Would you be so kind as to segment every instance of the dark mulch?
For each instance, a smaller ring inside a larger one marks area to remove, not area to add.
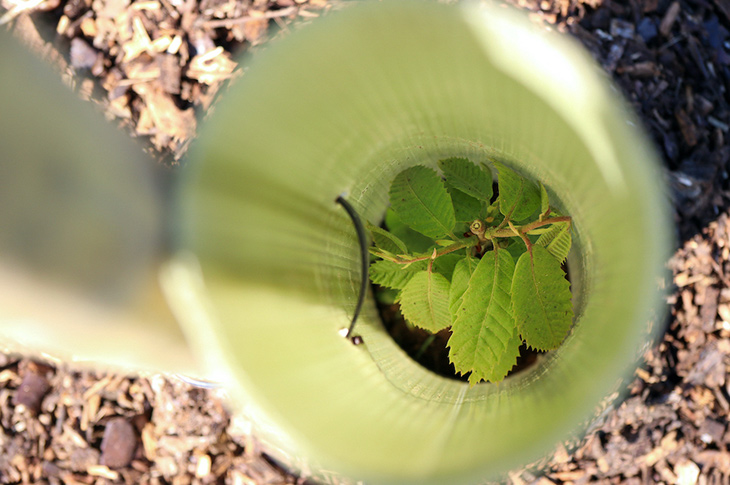
[[[730,2],[726,0],[630,0],[626,1],[520,0],[514,3],[577,38],[609,73],[631,101],[663,155],[673,197],[679,247],[670,263],[676,286],[670,298],[671,320],[662,341],[648,353],[627,398],[604,416],[570,454],[564,447],[556,451],[542,478],[525,471],[512,474],[512,483],[648,483],[709,484],[730,482],[730,435],[727,424],[730,401],[727,372],[730,361],[730,194],[727,175],[730,67]],[[131,377],[77,370],[64,363],[41,364],[25,358],[0,354],[0,483],[191,483],[294,483],[297,479],[278,470],[258,450],[245,421],[223,409],[220,392],[201,390],[165,376]],[[84,96],[102,105],[108,116],[148,143],[149,151],[169,165],[179,159],[197,128],[194,113],[206,111],[228,79],[241,70],[229,53],[263,45],[278,24],[278,35],[286,35],[288,24],[323,14],[334,5],[320,0],[234,0],[186,2],[151,0],[130,5],[123,0],[47,0],[29,9],[32,2],[0,0],[1,7],[14,13],[8,27],[34,44]],[[34,28],[38,21],[50,23],[56,31],[39,34]]]

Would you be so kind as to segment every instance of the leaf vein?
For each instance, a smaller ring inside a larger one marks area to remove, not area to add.
[[[440,227],[444,229],[445,234],[449,234],[453,228],[446,228],[435,213],[433,213],[426,202],[418,193],[414,188],[411,183],[411,179],[406,176],[406,181],[410,190],[416,198],[423,206],[432,218]]]

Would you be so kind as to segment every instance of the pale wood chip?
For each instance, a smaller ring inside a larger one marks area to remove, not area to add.
[[[195,476],[198,478],[204,478],[211,474],[211,466],[212,464],[210,456],[207,454],[203,454],[197,458],[198,460],[195,471]]]
[[[220,46],[202,55],[197,55],[191,59],[186,74],[187,77],[194,79],[204,84],[212,84],[230,78],[237,66],[235,62],[231,60],[230,55]]]
[[[150,38],[140,18],[135,15],[132,20],[133,35],[132,40],[123,44],[122,48],[124,52],[124,55],[121,61],[123,63],[129,62],[144,53],[154,53],[155,51]]]
[[[681,7],[679,1],[674,1],[667,10],[660,24],[659,31],[664,37],[668,36],[679,14]]]
[[[182,44],[183,40],[181,35],[177,34],[176,34],[172,40],[170,44],[167,49],[168,54],[177,54]]]
[[[181,110],[170,96],[154,83],[140,84],[134,86],[134,90],[139,94],[144,103],[144,119],[141,113],[140,122],[144,121],[146,126],[138,126],[138,132],[142,134],[148,134],[153,136],[153,142],[161,146],[167,145],[166,139],[171,139],[176,142],[184,142],[190,139],[195,133],[197,123],[194,111],[190,109]]]
[[[145,1],[140,1],[133,3],[129,8],[137,11],[148,10],[153,11],[161,9],[161,3],[157,0],[143,0]]]
[[[80,423],[80,428],[82,431],[86,431],[90,423],[96,422],[96,417],[99,410],[100,405],[101,401],[101,396],[98,394],[94,394],[84,403],[82,417]]]
[[[63,438],[73,443],[76,447],[84,449],[88,448],[88,444],[85,439],[72,428],[69,423],[64,423],[63,428]]]
[[[141,434],[141,438],[145,457],[152,462],[154,462],[157,456],[157,437],[155,431],[155,427],[153,423],[149,422],[143,428]]]
[[[9,383],[14,386],[18,386],[21,381],[20,376],[14,371],[10,369],[5,369],[0,372],[0,384],[4,384]]]
[[[70,20],[66,15],[62,15],[60,18],[56,27],[56,32],[60,35],[65,35],[67,30],[70,25],[71,21]]]
[[[92,386],[83,393],[83,399],[88,400],[92,396],[98,393],[108,385],[113,379],[113,375],[110,374],[103,377],[99,380],[95,382]]]
[[[87,16],[83,18],[81,22],[79,27],[84,35],[87,37],[92,38],[96,37],[98,34],[98,30],[96,20],[92,17]]]
[[[89,475],[94,476],[100,477],[115,481],[119,479],[119,472],[112,470],[107,467],[103,465],[93,465],[88,467],[86,471]]]

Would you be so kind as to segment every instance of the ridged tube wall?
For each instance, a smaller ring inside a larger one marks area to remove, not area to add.
[[[670,240],[663,184],[656,157],[637,122],[604,74],[573,41],[529,22],[522,14],[500,5],[381,2],[350,6],[294,33],[250,61],[246,73],[206,125],[191,160],[192,169],[179,193],[179,235],[189,270],[199,280],[199,310],[187,326],[210,329],[205,340],[218,350],[216,364],[229,370],[233,393],[261,425],[260,432],[288,463],[323,477],[340,475],[373,483],[451,483],[479,481],[534,459],[593,415],[597,405],[634,363],[661,317],[659,283]],[[576,244],[570,260],[577,320],[566,343],[531,368],[498,384],[470,385],[436,376],[410,360],[383,329],[370,293],[356,331],[365,342],[356,347],[338,333],[348,325],[358,295],[360,250],[352,224],[335,199],[343,193],[365,219],[378,225],[387,209],[389,184],[398,172],[417,163],[434,167],[440,158],[463,156],[477,163],[498,160],[543,183],[575,222]]]

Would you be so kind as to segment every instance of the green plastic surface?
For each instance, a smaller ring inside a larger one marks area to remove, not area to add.
[[[658,285],[671,240],[663,184],[656,158],[635,118],[586,53],[568,39],[530,23],[522,14],[500,5],[415,3],[389,1],[358,4],[318,19],[249,61],[246,73],[215,110],[189,160],[191,170],[179,193],[181,245],[198,259],[204,292],[196,293],[205,311],[187,318],[189,329],[204,324],[207,342],[221,350],[208,358],[229,370],[232,393],[260,426],[259,432],[286,462],[325,480],[341,477],[373,483],[440,483],[477,482],[537,458],[591,417],[602,398],[614,390],[652,336],[650,324],[662,315]],[[411,361],[384,332],[370,294],[356,330],[365,343],[355,347],[337,332],[348,326],[359,288],[359,249],[352,224],[335,199],[341,193],[374,225],[385,215],[389,183],[398,172],[417,163],[435,167],[439,158],[464,156],[475,162],[501,161],[544,183],[575,221],[576,243],[570,258],[577,320],[569,340],[537,365],[498,384],[469,385],[436,376]]]

